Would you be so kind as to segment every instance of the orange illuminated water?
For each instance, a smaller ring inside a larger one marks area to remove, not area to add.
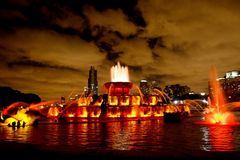
[[[111,71],[110,69],[111,75],[111,82],[129,82],[129,76],[128,67],[126,66],[122,66],[121,67],[120,62],[118,62],[117,65],[111,67]]]
[[[225,106],[226,104],[225,100],[224,93],[220,84],[218,80],[217,79],[217,74],[216,69],[213,65],[211,68],[210,77],[210,86],[212,91],[212,95],[210,99],[209,100],[210,105],[209,103],[208,110],[209,112],[205,114],[203,122],[198,122],[201,124],[209,124],[228,125],[239,125],[239,122],[236,122],[236,119],[233,113],[227,111]]]
[[[219,151],[229,153],[240,152],[240,141],[239,137],[240,133],[240,128],[236,126],[224,125],[220,127],[217,125],[198,125],[185,121],[181,123],[165,123],[161,119],[157,120],[131,121],[117,121],[109,123],[89,123],[59,124],[43,124],[39,123],[38,127],[27,126],[24,128],[15,128],[4,126],[0,126],[0,142],[7,141],[30,144],[34,147],[31,148],[38,148],[46,150],[54,150],[62,153],[69,152],[80,153],[84,152],[99,153],[113,153],[119,151],[123,155],[127,156],[127,153],[132,152],[137,152],[140,160],[143,153],[148,158],[153,154],[159,155],[161,158],[155,158],[158,159],[162,159],[161,154],[162,155],[173,156],[177,159],[184,155],[191,157],[198,155],[204,157],[204,154],[215,153]],[[198,117],[191,117],[189,121],[199,121]],[[232,159],[232,156],[225,159]],[[23,156],[19,154],[20,157]]]

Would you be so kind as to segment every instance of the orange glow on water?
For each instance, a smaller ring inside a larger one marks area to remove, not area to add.
[[[213,112],[214,113],[210,113],[205,115],[205,119],[206,123],[213,124],[226,125],[237,124],[236,121],[235,117],[232,113],[228,112],[221,113]]]
[[[221,123],[225,124],[226,122],[227,115],[226,114],[217,113],[213,114],[213,116],[211,118],[211,122],[214,123]]]
[[[205,110],[206,112],[205,119],[205,123],[212,124],[228,125],[237,124],[235,118],[235,116],[231,113],[226,111],[226,108],[224,107],[226,103],[225,102],[225,98],[220,83],[217,79],[217,75],[216,68],[213,66],[211,69],[210,80],[210,84],[212,92],[212,94],[210,98],[207,100],[210,102],[209,107]]]
[[[209,131],[210,139],[214,139],[211,142],[213,149],[219,151],[224,151],[228,150],[229,151],[233,151],[235,147],[234,141],[234,137],[232,133],[233,133],[234,130],[232,126],[225,125],[220,127],[212,126],[209,127]],[[218,147],[220,146],[225,146],[223,147]]]

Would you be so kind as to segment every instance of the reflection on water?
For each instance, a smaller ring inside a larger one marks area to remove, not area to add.
[[[43,124],[36,127],[28,126],[24,128],[13,128],[5,126],[0,126],[0,141],[13,141],[34,144],[44,148],[51,147],[56,147],[61,150],[76,150],[74,151],[83,150],[126,150],[149,151],[165,152],[169,153],[176,152],[182,153],[187,152],[204,150],[205,151],[240,151],[240,138],[237,136],[240,135],[240,126],[200,125],[194,124],[192,119],[181,123],[164,123],[163,120],[147,120],[142,122],[134,121],[111,122],[107,123],[90,123],[68,124]]]
[[[209,127],[210,136],[212,147],[213,150],[224,151],[231,151],[235,149],[234,138],[233,136],[234,128],[229,126],[224,126],[220,127],[214,126],[210,126],[212,127]]]
[[[209,136],[209,127],[203,127],[199,129],[202,131],[202,142],[201,149],[207,151],[211,151],[211,145],[209,139],[210,139]]]
[[[239,132],[239,128],[236,128],[236,126],[229,126],[225,125],[218,127],[220,126],[214,125],[213,125],[206,127],[202,127],[201,130],[203,134],[202,139],[203,143],[202,145],[202,149],[206,151],[212,151],[210,150],[217,151],[239,151],[239,146],[240,148],[238,136],[236,134],[240,133]]]

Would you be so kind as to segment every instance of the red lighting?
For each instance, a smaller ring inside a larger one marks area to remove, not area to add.
[[[108,82],[103,85],[107,88],[108,92],[109,90],[109,95],[129,95],[129,92],[132,87],[132,83],[130,82]]]

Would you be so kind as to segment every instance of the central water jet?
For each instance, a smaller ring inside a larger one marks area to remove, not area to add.
[[[226,110],[225,105],[226,104],[225,101],[224,94],[221,86],[217,78],[217,74],[216,69],[213,65],[211,68],[210,75],[210,91],[209,106],[206,108],[208,112],[204,115],[204,121],[200,122],[196,122],[202,124],[208,124],[227,125],[239,125],[239,123],[235,121],[235,118],[233,114]]]
[[[109,96],[118,96],[129,95],[129,92],[133,85],[130,81],[129,79],[129,75],[128,68],[127,66],[122,66],[121,67],[120,62],[118,62],[117,65],[111,67],[110,72],[111,78],[111,82],[108,82],[104,84],[104,85],[108,91]]]

